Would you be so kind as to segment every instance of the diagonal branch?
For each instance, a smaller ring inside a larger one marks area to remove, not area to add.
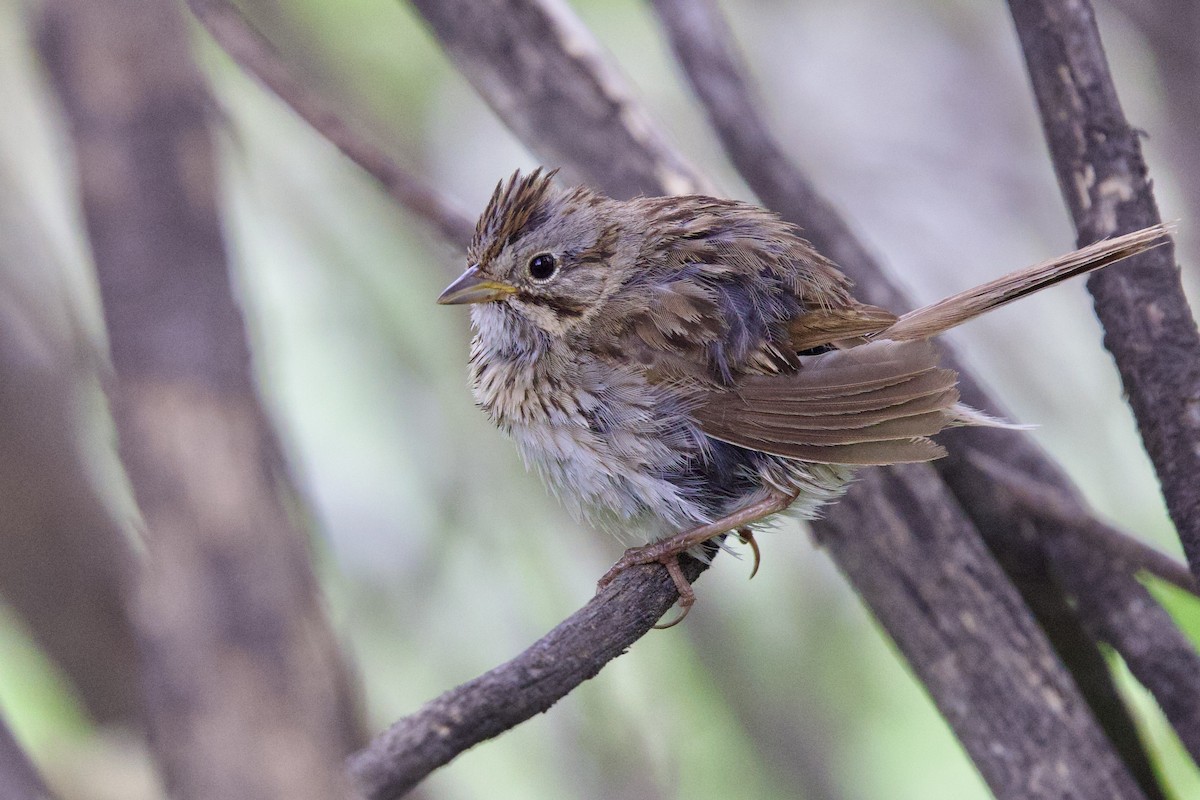
[[[4,720],[0,717],[0,797],[10,800],[50,800],[52,796],[34,767],[14,738]]]
[[[612,197],[626,198],[638,195],[713,193],[710,185],[669,142],[635,98],[618,71],[584,25],[561,4],[512,0],[411,0],[461,72],[510,129],[548,165],[565,167],[601,187]]]
[[[1160,220],[1137,135],[1123,115],[1106,61],[1090,3],[1085,0],[1010,0],[1009,4],[1033,86],[1059,184],[1074,221],[1080,245]],[[1200,576],[1200,333],[1183,292],[1173,247],[1162,247],[1092,276],[1087,283],[1106,333],[1104,343],[1114,357],[1145,448],[1154,465],[1166,503],[1194,575]]]
[[[1109,643],[1125,660],[1136,678],[1151,692],[1195,761],[1200,759],[1200,656],[1161,606],[1131,574],[1147,555],[1137,550],[1124,553],[1093,547],[1097,521],[1060,502],[1053,492],[991,459],[980,465],[1023,507],[1031,510],[1038,519],[1036,532],[1054,555],[1055,570],[1081,606],[1090,611],[1082,616],[1095,637]],[[1177,563],[1175,584],[1194,593],[1196,588],[1189,572]]]
[[[584,606],[517,657],[431,701],[414,714],[397,722],[349,761],[349,769],[366,800],[389,800],[400,797],[436,768],[443,765],[463,751],[545,711],[647,633],[678,597],[672,580],[656,566],[628,569]],[[706,566],[692,559],[684,559],[682,568],[690,581],[698,577]]]
[[[441,236],[460,247],[465,247],[474,229],[473,221],[442,193],[402,167],[389,155],[348,124],[322,96],[295,78],[272,45],[248,22],[240,11],[226,0],[187,0],[188,6],[214,39],[236,62],[270,89],[302,118],[381,184],[398,203],[433,226]]]

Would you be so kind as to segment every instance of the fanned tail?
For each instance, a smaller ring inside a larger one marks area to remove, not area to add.
[[[877,334],[874,338],[898,340],[922,340],[931,338],[991,310],[1073,277],[1091,272],[1166,243],[1171,231],[1171,226],[1159,224],[1124,235],[1100,241],[1054,259],[1014,272],[901,316],[894,324]]]

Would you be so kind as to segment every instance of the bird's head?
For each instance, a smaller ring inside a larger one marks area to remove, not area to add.
[[[588,325],[601,312],[606,298],[616,289],[620,279],[613,265],[619,254],[621,229],[612,212],[614,201],[584,188],[561,191],[551,184],[555,173],[538,169],[523,177],[519,172],[499,183],[480,219],[468,251],[468,269],[437,298],[440,304],[502,304],[526,322],[553,337],[563,337]]]

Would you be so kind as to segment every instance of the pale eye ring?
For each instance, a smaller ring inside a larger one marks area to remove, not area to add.
[[[558,269],[558,261],[554,255],[550,253],[540,253],[530,258],[528,265],[528,271],[531,278],[536,282],[545,282],[553,278]]]

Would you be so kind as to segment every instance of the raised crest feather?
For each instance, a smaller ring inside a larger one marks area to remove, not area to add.
[[[544,209],[544,201],[551,188],[557,169],[546,171],[538,168],[523,177],[518,169],[506,180],[498,183],[486,208],[479,220],[468,253],[470,261],[485,268],[506,246],[538,224],[540,214]]]

